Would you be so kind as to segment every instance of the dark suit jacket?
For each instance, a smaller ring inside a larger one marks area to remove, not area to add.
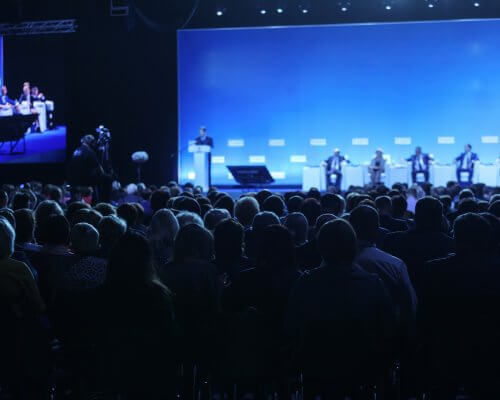
[[[4,105],[8,104],[13,105],[15,104],[15,101],[8,96],[9,95],[3,96],[0,95],[0,105]]]
[[[425,153],[422,153],[421,156],[422,156],[423,164],[423,170],[426,171],[429,169],[429,164],[431,159],[429,155]],[[417,162],[418,164],[417,156],[418,155],[414,154],[412,156],[405,160],[411,162],[412,162],[412,171],[416,171],[417,169]]]
[[[380,215],[380,226],[392,232],[404,231],[408,230],[408,225],[406,221],[399,219],[394,218],[388,215]]]
[[[425,276],[419,307],[419,319],[427,354],[429,354],[428,365],[442,379],[442,374],[459,376],[463,379],[472,380],[479,379],[487,383],[492,377],[486,378],[489,374],[495,375],[498,370],[497,365],[500,354],[500,328],[500,260],[493,255],[483,254],[453,255],[426,263]],[[492,383],[497,381],[493,378]]]
[[[455,248],[455,244],[453,239],[445,234],[440,232],[429,232],[416,229],[411,231],[395,232],[388,234],[381,249],[403,260],[407,266],[409,275],[418,296],[421,288],[422,273],[426,262],[437,258],[444,257],[453,252]]]
[[[327,172],[331,171],[332,167],[333,159],[334,161],[335,156],[331,155],[326,161],[327,164],[326,169]],[[344,156],[340,154],[339,158],[339,162],[337,171],[340,172],[341,172],[342,168],[342,162],[346,161],[347,162],[349,163],[351,161],[346,160]]]
[[[212,148],[214,147],[214,143],[212,138],[208,136],[205,136],[205,140],[202,140],[202,138],[198,136],[195,141],[195,144],[198,145],[206,145],[211,147]]]
[[[460,154],[455,160],[457,163],[457,168],[461,169],[462,165],[462,163],[466,155],[465,151],[464,153]],[[474,168],[474,161],[478,161],[479,159],[478,155],[476,153],[472,152],[471,151],[471,156],[470,161],[471,159],[470,168],[472,171]]]

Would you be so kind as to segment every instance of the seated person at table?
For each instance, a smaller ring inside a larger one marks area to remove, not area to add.
[[[382,173],[386,172],[385,171],[385,160],[383,156],[383,150],[379,148],[376,151],[375,155],[372,159],[369,168],[370,176],[372,185],[376,185],[380,183]]]
[[[417,174],[423,174],[425,183],[429,182],[429,165],[432,158],[427,154],[422,152],[421,147],[416,147],[415,152],[412,156],[405,160],[412,163],[412,182],[416,184],[417,178]]]
[[[464,183],[472,184],[472,181],[474,169],[474,162],[479,161],[479,158],[477,154],[471,151],[472,147],[469,143],[465,147],[464,152],[454,159],[457,166],[456,174],[457,176],[457,181],[460,183]],[[468,173],[468,179],[466,183],[461,178],[462,173]]]
[[[333,185],[336,189],[340,190],[341,186],[342,176],[342,163],[345,162],[349,163],[350,161],[346,159],[343,155],[340,154],[340,150],[335,147],[333,155],[328,158],[328,159],[323,162],[326,167],[327,183],[329,187]],[[333,176],[335,176],[335,184],[332,180]]]
[[[3,85],[0,90],[0,109],[9,108],[13,107],[16,103],[16,101],[12,99],[8,96],[8,91],[7,86]]]
[[[23,85],[22,93],[19,97],[18,102],[20,103],[25,102],[29,104],[31,108],[33,103],[34,99],[31,93],[31,90],[29,82],[25,82]]]
[[[34,86],[31,90],[31,95],[33,99],[33,101],[39,101],[44,102],[46,99],[43,93],[40,92],[38,87],[36,86]]]

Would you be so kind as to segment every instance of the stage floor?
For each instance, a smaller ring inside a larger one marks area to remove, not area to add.
[[[25,136],[26,144],[26,153],[9,155],[10,143],[0,144],[0,164],[33,163],[63,163],[66,159],[66,126],[57,126],[55,129],[46,131],[42,133],[30,133]],[[18,152],[23,150],[23,143],[20,141],[14,151]]]

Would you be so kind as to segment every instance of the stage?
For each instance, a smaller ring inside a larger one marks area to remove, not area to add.
[[[57,126],[55,129],[46,131],[42,133],[30,133],[25,135],[26,152],[21,153],[25,147],[21,140],[13,151],[17,154],[9,154],[10,146],[10,142],[6,142],[2,145],[0,142],[0,164],[35,163],[63,163],[66,159],[66,126]]]

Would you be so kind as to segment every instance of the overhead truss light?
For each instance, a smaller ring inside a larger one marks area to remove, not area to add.
[[[351,7],[351,2],[348,0],[340,0],[338,3],[339,10],[342,12],[348,12]]]

